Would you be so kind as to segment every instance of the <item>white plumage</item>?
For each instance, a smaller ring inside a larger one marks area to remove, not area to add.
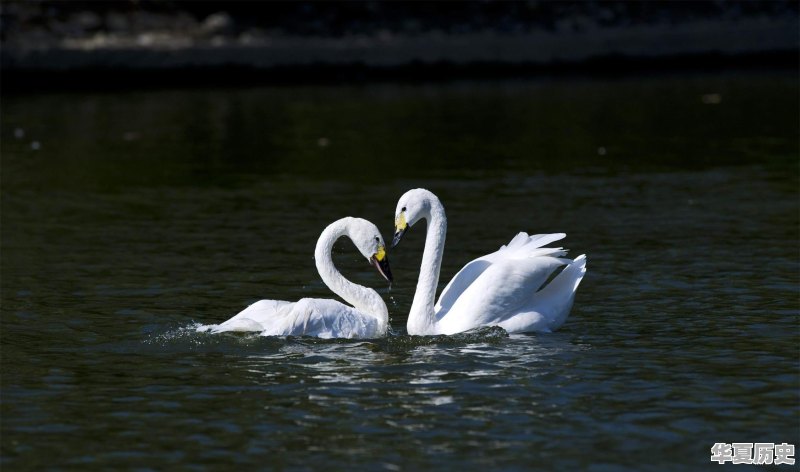
[[[582,255],[573,260],[564,258],[566,251],[561,248],[542,247],[566,237],[564,233],[532,235],[520,233],[497,251],[474,260],[463,267],[443,290],[438,302],[434,304],[446,233],[446,219],[443,206],[435,194],[423,189],[407,191],[397,203],[395,246],[409,226],[423,218],[428,222],[428,230],[419,278],[407,325],[409,334],[452,334],[483,326],[499,326],[510,332],[550,332],[561,326],[569,315],[577,288],[586,272],[586,256]],[[548,279],[561,267],[565,268],[547,284]]]
[[[213,333],[236,331],[255,331],[267,336],[303,335],[324,338],[372,338],[384,336],[388,328],[388,310],[386,304],[375,290],[355,284],[345,279],[333,264],[331,253],[333,245],[339,237],[346,236],[352,240],[360,252],[390,281],[391,273],[386,255],[384,242],[377,228],[367,220],[348,217],[334,222],[323,231],[317,243],[315,254],[316,266],[324,283],[335,293],[354,306],[346,305],[336,300],[311,298],[304,298],[296,302],[277,300],[262,300],[254,303],[230,319],[218,325],[199,326],[198,331],[209,331]]]

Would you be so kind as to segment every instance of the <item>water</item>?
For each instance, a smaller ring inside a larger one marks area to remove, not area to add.
[[[282,469],[448,470],[705,469],[714,442],[800,442],[797,82],[792,74],[675,77],[597,82],[579,80],[402,85],[29,95],[4,98],[2,125],[2,465],[5,470],[56,468],[202,468],[229,466]],[[329,222],[346,215],[368,217],[390,237],[396,200],[406,189],[423,186],[442,198],[450,219],[441,286],[465,263],[506,243],[518,231],[568,233],[564,246],[589,256],[589,269],[568,322],[555,334],[510,335],[492,328],[450,337],[410,337],[404,333],[424,240],[424,228],[413,227],[390,257],[396,283],[390,288],[346,240],[337,245],[334,262],[353,281],[378,288],[390,307],[392,334],[384,339],[353,341],[196,334],[192,325],[222,321],[259,298],[329,297],[315,272],[312,255],[317,235]]]

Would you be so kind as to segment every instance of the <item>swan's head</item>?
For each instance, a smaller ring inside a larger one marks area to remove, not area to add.
[[[398,245],[406,231],[417,222],[430,214],[431,208],[431,202],[438,199],[433,193],[425,189],[420,188],[407,191],[399,200],[396,208],[395,217],[395,231],[391,248],[393,248]]]
[[[377,227],[372,223],[366,220],[359,218],[350,218],[347,227],[347,233],[359,251],[379,272],[388,282],[393,282],[393,277],[391,271],[384,241]]]

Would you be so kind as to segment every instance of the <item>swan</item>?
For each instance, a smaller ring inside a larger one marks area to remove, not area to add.
[[[562,325],[570,312],[576,291],[586,271],[586,258],[584,254],[572,260],[561,257],[567,253],[561,248],[549,248],[541,247],[565,237],[564,233],[532,235],[522,232],[497,251],[473,260],[462,268],[443,290],[438,302],[434,304],[444,247],[447,222],[443,205],[433,192],[423,189],[408,190],[399,200],[395,212],[395,232],[391,248],[396,247],[409,228],[423,218],[427,223],[427,231],[419,278],[407,322],[408,334],[416,335],[453,334],[483,326],[500,326],[510,333],[523,332],[551,332]],[[560,266],[565,268],[547,284],[544,284]]]
[[[385,279],[391,283],[392,276],[383,238],[375,225],[361,218],[346,217],[331,223],[321,234],[317,242],[314,256],[317,269],[325,285],[352,306],[330,299],[304,298],[296,302],[277,300],[262,300],[254,303],[230,319],[218,325],[200,326],[197,331],[209,331],[213,333],[233,331],[259,331],[266,336],[302,335],[323,338],[372,338],[384,336],[388,328],[388,309],[384,301],[375,290],[350,282],[334,267],[331,254],[335,241],[344,236],[349,237],[362,255],[368,259]]]

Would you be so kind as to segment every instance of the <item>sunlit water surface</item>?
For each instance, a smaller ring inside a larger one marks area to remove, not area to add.
[[[353,470],[700,469],[709,466],[709,448],[716,442],[800,442],[800,366],[796,76],[769,76],[650,79],[609,82],[511,82],[438,85],[178,91],[9,97],[2,106],[2,465],[4,469],[222,467]],[[396,281],[390,289],[348,241],[337,243],[334,261],[351,280],[377,288],[390,307],[392,331],[388,338],[356,341],[199,334],[192,329],[199,323],[221,322],[255,300],[330,296],[314,270],[312,252],[318,233],[332,220],[348,215],[370,218],[390,237],[395,201],[406,189],[424,186],[442,197],[450,220],[441,286],[468,260],[499,248],[519,231],[568,233],[564,246],[589,256],[589,269],[568,322],[555,334],[508,335],[496,327],[449,337],[412,337],[404,334],[424,239],[424,226],[413,227],[398,250],[389,254]]]

